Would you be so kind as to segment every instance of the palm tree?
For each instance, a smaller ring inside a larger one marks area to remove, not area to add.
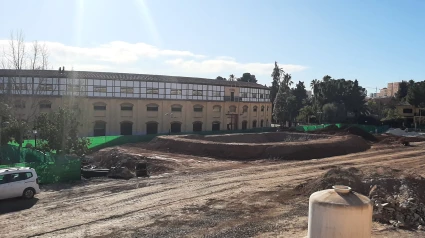
[[[314,87],[318,82],[318,80],[317,79],[313,79],[310,84],[311,89],[314,91]]]
[[[291,75],[287,73],[285,75],[284,73],[283,80],[283,85],[285,85],[288,89],[293,83],[291,80]]]
[[[235,77],[232,73],[229,77],[229,81],[235,81]]]

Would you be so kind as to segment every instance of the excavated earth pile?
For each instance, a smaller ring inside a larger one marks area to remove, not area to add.
[[[315,159],[352,153],[364,151],[370,148],[369,144],[359,136],[351,135],[334,136],[314,134],[282,132],[276,132],[272,133],[246,134],[236,134],[208,136],[197,135],[179,136],[159,136],[148,144],[149,149],[202,156],[224,159],[244,160],[267,159],[302,160]]]
[[[166,161],[149,157],[132,154],[127,153],[125,150],[116,148],[107,148],[94,153],[89,160],[90,166],[98,168],[112,169],[108,175],[109,177],[120,178],[124,178],[128,179],[134,177],[136,174],[136,166],[138,165],[145,164],[150,174],[155,175],[174,171],[174,162],[170,161]]]
[[[414,176],[398,172],[380,167],[379,170],[385,170],[378,174],[367,174],[355,168],[342,169],[340,168],[328,170],[323,176],[313,179],[309,182],[298,185],[295,189],[298,193],[308,196],[314,192],[325,189],[330,189],[334,185],[339,184],[348,185],[355,191],[370,197],[373,204],[373,220],[383,223],[390,224],[396,227],[424,230],[425,224],[425,178],[418,176]]]

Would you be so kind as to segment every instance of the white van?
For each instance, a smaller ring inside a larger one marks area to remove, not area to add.
[[[30,199],[34,197],[34,195],[40,193],[40,190],[38,182],[38,177],[34,169],[27,167],[22,167],[20,168],[10,168],[0,169],[0,199],[4,199],[18,197],[23,197],[27,199]]]

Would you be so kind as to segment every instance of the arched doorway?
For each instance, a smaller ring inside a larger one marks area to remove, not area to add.
[[[260,123],[260,127],[263,127],[264,125],[264,120],[261,120]]]
[[[212,125],[212,131],[219,131],[220,129],[220,122],[213,122]]]
[[[147,122],[146,125],[146,134],[158,134],[158,123],[156,122]]]
[[[125,122],[121,122],[120,129],[120,134],[123,135],[132,135],[132,127],[133,123],[132,122],[124,121]]]
[[[245,120],[243,121],[242,122],[242,130],[246,130],[247,128],[247,124],[249,123]]]
[[[255,119],[252,123],[252,128],[256,128],[257,126],[257,122]]]
[[[96,121],[94,125],[93,134],[93,136],[105,136],[106,134],[106,122],[102,121]]]
[[[193,130],[194,132],[198,132],[202,131],[202,122],[198,121],[196,122],[194,122],[193,125]]]
[[[180,133],[181,131],[181,122],[172,122],[171,125],[171,133]]]

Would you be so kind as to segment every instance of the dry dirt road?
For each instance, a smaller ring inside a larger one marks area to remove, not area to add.
[[[411,147],[386,147],[376,148],[360,153],[309,161],[285,162],[277,161],[235,162],[222,161],[200,158],[192,163],[203,164],[204,170],[186,168],[185,172],[181,171],[145,179],[123,180],[94,179],[71,185],[50,186],[43,188],[43,192],[29,203],[23,200],[12,200],[0,201],[0,224],[2,237],[193,237],[305,237],[307,229],[308,197],[301,196],[292,189],[297,185],[316,178],[329,169],[338,166],[374,169],[382,166],[425,175],[425,143],[417,143]],[[416,231],[394,230],[386,226],[375,223],[373,227],[373,237],[425,237],[425,233]],[[188,156],[181,156],[162,153],[161,156],[176,159],[188,160]]]

